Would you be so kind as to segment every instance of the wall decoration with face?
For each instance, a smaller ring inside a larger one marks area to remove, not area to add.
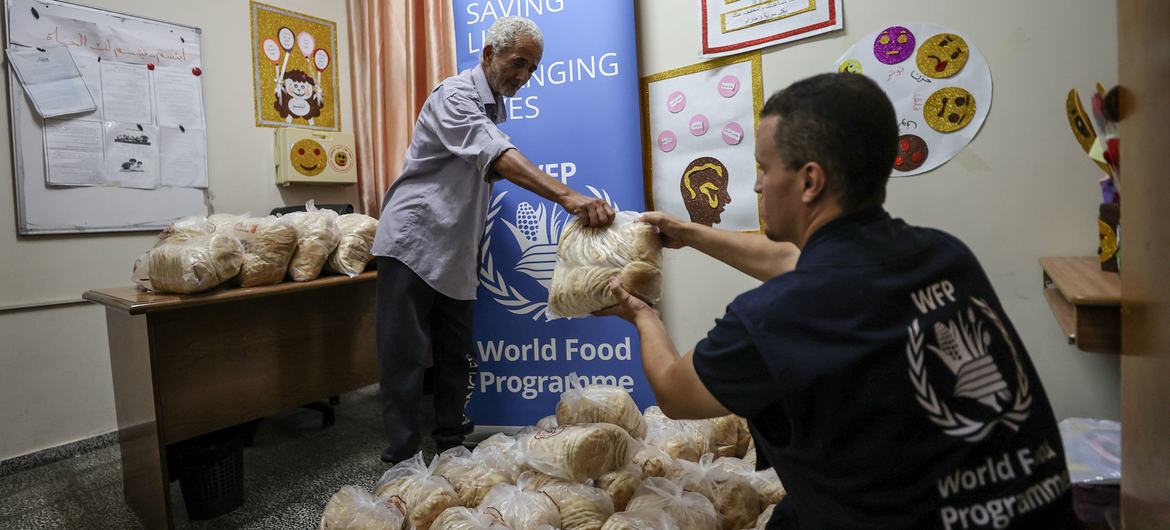
[[[891,65],[900,63],[910,57],[914,50],[916,42],[914,34],[907,28],[902,26],[892,26],[882,31],[875,40],[873,45],[874,55],[880,62]]]
[[[300,70],[295,69],[285,73],[282,82],[278,88],[283,94],[274,101],[274,107],[280,115],[289,124],[293,123],[294,119],[305,119],[309,125],[314,125],[314,119],[321,114],[322,95],[319,87],[310,75]]]
[[[938,79],[951,77],[961,71],[966,64],[969,56],[968,45],[962,37],[947,33],[941,33],[928,38],[920,47],[916,57],[916,63],[919,70],[927,76]]]
[[[689,214],[691,221],[708,226],[712,226],[721,222],[721,214],[732,201],[728,191],[729,175],[727,167],[720,161],[712,157],[700,157],[691,162],[685,170],[680,181],[680,190],[684,204]]]

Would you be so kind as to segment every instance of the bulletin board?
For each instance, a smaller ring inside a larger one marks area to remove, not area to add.
[[[156,231],[178,218],[207,212],[206,176],[201,186],[159,185],[150,189],[139,189],[117,185],[70,186],[51,184],[48,178],[44,121],[34,110],[10,67],[8,77],[13,169],[19,234],[24,235],[62,234],[101,232]],[[149,68],[151,87],[162,72],[190,74],[194,104],[190,116],[183,118],[182,133],[199,140],[203,147],[202,164],[206,173],[206,139],[202,97],[201,29],[55,0],[5,0],[5,47],[23,47],[70,46],[75,55],[95,57],[110,64],[131,65]],[[161,122],[157,112],[149,118],[154,124],[134,124],[157,128]],[[159,96],[151,89],[151,109]],[[161,163],[160,174],[166,175],[168,168]]]

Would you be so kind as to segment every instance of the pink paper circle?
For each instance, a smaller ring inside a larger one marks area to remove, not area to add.
[[[708,132],[709,128],[709,120],[703,114],[698,114],[691,118],[689,125],[689,129],[692,135],[697,136],[702,136]]]
[[[660,150],[668,153],[674,150],[677,145],[677,137],[672,131],[666,130],[659,134],[657,140],[657,144]]]
[[[686,105],[686,97],[684,93],[680,91],[676,91],[671,93],[667,100],[667,109],[672,113],[678,113],[685,109]]]
[[[725,98],[730,98],[736,95],[740,88],[740,80],[735,75],[727,75],[720,80],[717,89],[718,93]]]
[[[742,126],[735,122],[731,122],[724,126],[721,133],[722,139],[729,145],[737,145],[741,143],[745,136],[744,130]]]

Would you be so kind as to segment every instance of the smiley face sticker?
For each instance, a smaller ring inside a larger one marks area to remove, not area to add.
[[[892,26],[880,32],[874,42],[873,48],[875,57],[884,64],[898,64],[910,57],[914,50],[916,42],[913,33],[904,26]]]
[[[944,87],[934,92],[927,100],[923,109],[923,117],[930,127],[939,132],[946,133],[957,131],[968,125],[974,117],[976,112],[976,101],[970,92],[960,87]]]
[[[964,39],[954,34],[946,33],[939,33],[924,41],[917,52],[916,65],[920,72],[927,76],[938,79],[951,77],[961,71],[966,64],[969,56],[969,47]]]
[[[843,73],[862,74],[862,65],[857,59],[850,59],[842,62],[838,67],[838,72]]]
[[[330,168],[338,172],[344,173],[352,169],[354,161],[354,154],[350,147],[342,144],[338,144],[331,147],[329,152],[329,156],[328,160]]]
[[[929,149],[925,141],[920,136],[909,134],[904,134],[899,137],[898,142],[898,150],[894,165],[895,169],[902,172],[909,172],[919,168],[926,160],[929,154]]]
[[[289,157],[294,169],[298,172],[306,176],[315,176],[321,173],[325,169],[327,162],[324,149],[321,144],[311,139],[302,139],[293,144],[290,152]]]

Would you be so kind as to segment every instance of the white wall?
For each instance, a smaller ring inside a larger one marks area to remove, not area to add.
[[[1083,155],[1071,135],[1064,114],[1064,96],[1074,86],[1084,95],[1099,81],[1110,87],[1117,79],[1116,15],[1115,2],[1040,0],[1025,3],[1003,0],[972,2],[909,0],[844,0],[845,30],[763,51],[764,97],[799,79],[833,69],[836,59],[862,35],[906,21],[938,23],[964,32],[989,60],[994,84],[994,102],[989,116],[979,135],[958,157],[931,173],[891,181],[886,208],[913,224],[942,228],[964,240],[978,256],[1029,351],[1059,417],[1080,416],[1119,419],[1120,410],[1118,357],[1085,353],[1067,345],[1042,295],[1039,256],[1094,254],[1096,247],[1097,170]],[[689,349],[702,338],[733,297],[758,283],[690,249],[667,253],[664,310],[667,325],[681,350]],[[637,3],[641,76],[698,62],[698,0],[641,0]]]
[[[116,424],[103,310],[94,305],[0,313],[0,460],[115,430]],[[313,197],[320,203],[357,203],[355,187],[279,188],[274,184],[272,129],[255,127],[254,120],[249,2],[243,0],[79,0],[88,5],[201,28],[211,204],[217,212],[263,214],[275,206],[300,204]],[[132,260],[150,245],[154,235],[103,235],[18,238],[16,234],[9,128],[0,128],[0,203],[9,214],[0,216],[0,308],[54,300],[78,299],[85,290],[129,284]],[[341,129],[353,132],[346,0],[264,0],[269,4],[336,22]],[[6,102],[0,111],[8,120]],[[0,90],[7,102],[7,86]]]

